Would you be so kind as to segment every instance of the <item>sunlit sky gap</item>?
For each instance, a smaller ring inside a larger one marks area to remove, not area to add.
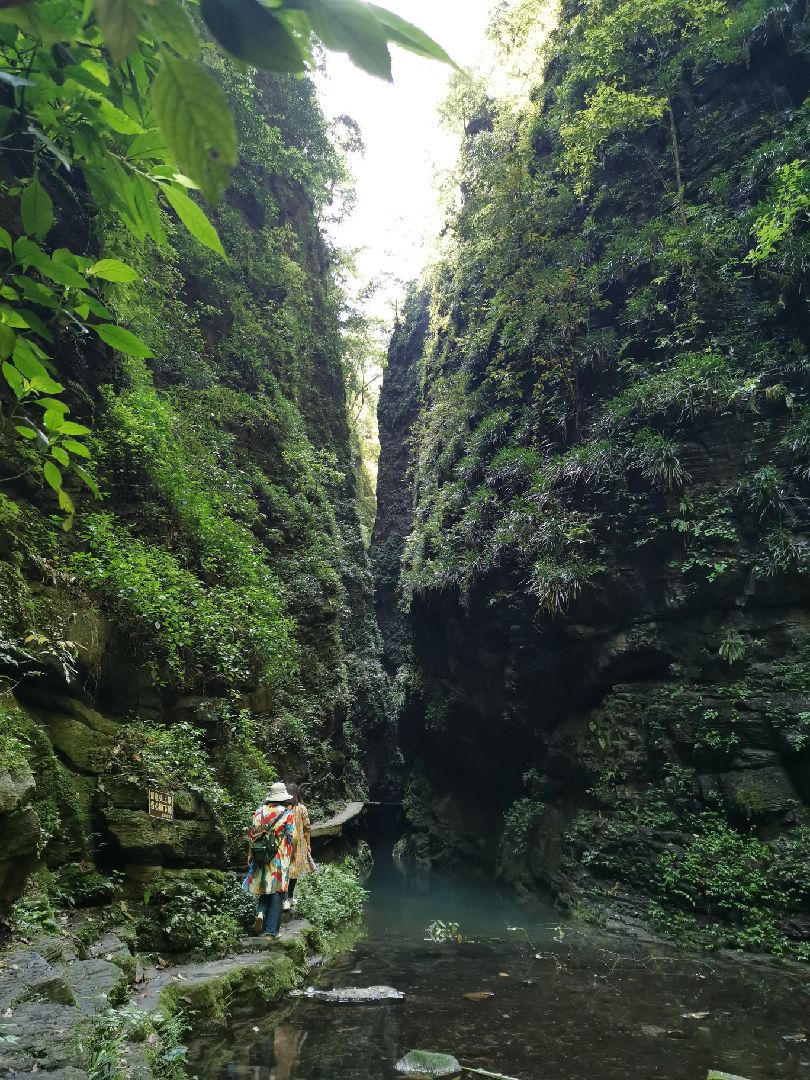
[[[435,182],[436,175],[454,166],[460,138],[439,126],[436,109],[446,94],[451,70],[445,65],[416,57],[393,46],[393,85],[373,78],[354,68],[345,56],[329,54],[326,73],[317,78],[323,108],[329,119],[346,113],[359,123],[367,150],[363,158],[355,157],[352,163],[358,196],[354,213],[330,231],[342,247],[358,249],[358,270],[363,279],[382,277],[387,283],[372,308],[390,320],[392,300],[403,292],[397,284],[417,277],[442,224]],[[491,0],[381,0],[388,7],[419,26],[445,47],[460,67],[484,65],[490,52],[485,33]]]

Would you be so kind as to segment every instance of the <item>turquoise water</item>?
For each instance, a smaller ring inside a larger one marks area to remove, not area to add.
[[[775,968],[693,956],[573,930],[550,909],[528,910],[486,880],[439,874],[407,873],[381,850],[371,879],[365,937],[354,949],[313,974],[312,983],[323,988],[387,984],[405,993],[405,1000],[359,1005],[340,1005],[296,999],[269,1014],[237,1022],[227,1034],[200,1040],[192,1049],[191,1074],[201,1077],[261,1080],[394,1080],[394,1063],[410,1048],[430,1049],[454,1054],[463,1064],[499,1072],[520,1080],[704,1080],[710,1067],[755,1080],[810,1079],[810,1004],[806,979]],[[425,941],[427,925],[437,918],[460,923],[462,943]],[[480,990],[493,995],[483,1001],[469,1001],[463,994]]]

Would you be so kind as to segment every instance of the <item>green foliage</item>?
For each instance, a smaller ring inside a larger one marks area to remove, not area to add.
[[[458,922],[449,922],[437,919],[432,921],[426,928],[426,940],[430,940],[436,942],[448,942],[450,941],[461,942],[462,938]]]
[[[299,880],[295,893],[299,914],[310,921],[316,928],[328,931],[334,931],[356,921],[362,914],[366,894],[352,873],[336,865],[322,863],[316,872]]]
[[[502,842],[503,846],[509,850],[510,854],[525,855],[528,851],[533,834],[545,815],[546,807],[544,803],[530,798],[523,798],[512,803],[505,815]]]
[[[88,217],[111,217],[137,241],[167,245],[166,211],[170,209],[199,243],[225,257],[225,249],[214,225],[185,189],[198,189],[211,203],[219,200],[231,183],[231,171],[238,163],[237,121],[220,77],[199,58],[204,44],[199,21],[182,0],[144,4],[130,0],[66,1],[55,6],[43,0],[33,5],[8,5],[0,16],[0,73],[9,101],[0,112],[8,161],[33,159],[33,174],[13,175],[13,164],[0,179],[0,196],[17,201],[23,231],[15,235],[0,228],[0,358],[4,382],[13,397],[7,415],[22,443],[18,452],[25,469],[40,468],[70,528],[76,505],[63,480],[67,469],[99,496],[96,481],[81,460],[91,456],[82,438],[90,429],[67,419],[70,408],[59,396],[64,390],[52,348],[93,331],[114,350],[144,359],[154,355],[139,337],[113,322],[103,299],[94,293],[88,277],[117,284],[135,281],[135,274],[119,260],[94,260],[63,247],[51,252],[40,246],[56,225],[55,195],[63,209],[66,172],[79,179],[68,195]],[[326,45],[347,53],[365,70],[390,79],[389,41],[420,55],[450,63],[447,53],[424,33],[392,12],[355,0],[312,0],[304,6],[278,3],[271,11],[254,0],[209,0],[200,7],[202,22],[227,53],[261,68],[296,73],[315,68],[310,47],[314,31]]]
[[[85,1051],[88,1059],[88,1077],[92,1080],[125,1080],[131,1071],[127,1059],[127,1043],[146,1043],[146,1057],[151,1075],[158,1080],[183,1080],[188,1075],[184,1065],[188,1048],[181,1042],[188,1026],[182,1011],[168,1018],[161,1013],[148,1013],[132,1003],[119,1008],[106,1010],[96,1017],[86,1042],[78,1048]]]
[[[226,955],[234,950],[238,942],[252,923],[255,915],[255,901],[244,893],[234,875],[202,871],[192,871],[186,874],[159,879],[144,894],[142,904],[131,909],[141,947],[151,947],[199,958]]]
[[[34,878],[30,884],[28,890],[14,905],[10,914],[10,923],[14,937],[18,939],[27,939],[33,936],[58,934],[61,930],[49,896],[44,888],[42,879]]]
[[[150,653],[180,681],[190,684],[204,673],[239,684],[259,679],[272,683],[288,668],[291,660],[290,624],[283,614],[280,599],[273,595],[272,578],[233,586],[225,585],[206,587],[201,579],[183,567],[173,554],[136,539],[109,514],[90,515],[83,523],[82,534],[89,550],[72,555],[73,570],[104,597],[111,611],[131,625]]]
[[[712,585],[746,564],[741,542],[758,550],[749,561],[764,573],[801,563],[786,527],[777,537],[772,519],[783,521],[804,475],[804,346],[792,317],[781,318],[782,305],[799,296],[807,264],[803,176],[808,127],[803,104],[786,116],[777,109],[742,134],[726,104],[714,99],[697,109],[714,66],[746,59],[754,35],[794,51],[801,47],[767,0],[655,0],[589,0],[583,5],[564,5],[541,67],[530,70],[523,108],[487,103],[487,124],[470,126],[456,179],[465,195],[448,219],[446,252],[431,281],[431,324],[419,373],[422,397],[416,440],[416,513],[401,576],[406,600],[427,590],[456,589],[465,600],[505,576],[549,614],[558,616],[584,591],[602,587],[604,567],[619,536],[670,547],[667,531],[682,533],[688,591],[702,578]],[[795,461],[792,473],[754,453],[731,489],[689,492],[690,476],[682,455],[694,426],[709,426],[713,418],[787,414],[792,422],[784,441]],[[537,12],[531,4],[497,13],[491,33],[505,46],[507,64]],[[787,231],[766,258],[749,258],[751,234],[772,218]],[[677,490],[694,511],[656,504],[657,491]]]
[[[763,949],[782,955],[790,946],[778,925],[786,910],[805,898],[807,889],[804,871],[810,840],[806,829],[800,828],[771,842],[740,834],[716,814],[705,812],[696,820],[694,836],[682,852],[664,851],[659,858],[660,886],[663,895],[733,922],[734,927],[725,931],[738,948]]]
[[[726,628],[718,649],[718,654],[730,665],[732,665],[740,660],[745,655],[746,644],[744,639],[738,631],[732,628]]]
[[[588,99],[585,108],[578,113],[572,122],[561,127],[561,136],[565,148],[561,160],[562,170],[574,178],[576,193],[584,193],[599,162],[599,154],[603,147],[617,135],[642,128],[661,117],[666,109],[666,101],[654,95],[629,92],[602,83]]]
[[[756,219],[751,229],[756,245],[746,256],[746,261],[754,265],[764,262],[771,257],[801,216],[805,215],[810,204],[810,169],[805,161],[793,160],[778,167],[774,173],[771,186],[770,203]]]

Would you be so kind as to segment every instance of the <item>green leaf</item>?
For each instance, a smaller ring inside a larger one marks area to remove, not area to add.
[[[135,197],[135,177],[131,176],[118,161],[108,155],[102,161],[94,160],[92,166],[84,169],[85,174],[94,196],[100,205],[112,204],[119,211],[127,226],[139,240],[144,238],[144,230],[138,227],[138,215]]]
[[[36,440],[38,436],[36,431],[32,428],[19,425],[15,425],[15,431],[24,438],[30,440]]]
[[[67,156],[46,134],[30,123],[28,127],[28,132],[33,135],[39,141],[56,157],[65,168],[69,170],[72,166],[70,160]]]
[[[107,281],[128,283],[138,280],[139,276],[136,271],[120,260],[112,259],[102,259],[95,263],[87,270],[87,274]]]
[[[145,343],[129,331],[113,324],[98,324],[91,327],[106,344],[123,353],[145,359],[154,355]]]
[[[58,490],[58,499],[60,508],[70,516],[68,520],[72,523],[72,517],[75,512],[75,507],[71,498],[67,492],[62,489]],[[68,529],[71,527],[68,524]]]
[[[87,287],[87,282],[82,275],[67,264],[49,259],[45,256],[38,256],[28,260],[38,271],[53,281],[66,287],[82,289]]]
[[[223,90],[210,73],[199,62],[166,56],[152,86],[152,102],[159,126],[165,136],[179,169],[197,183],[209,201],[218,201],[230,181],[230,168],[238,163],[237,138],[233,118]]]
[[[58,299],[56,293],[49,287],[28,277],[21,275],[13,275],[12,279],[22,292],[26,299],[37,304],[54,309],[58,307]]]
[[[34,176],[24,189],[21,198],[21,211],[23,226],[26,232],[43,239],[53,224],[54,219],[53,206],[49,195],[39,182],[38,178]]]
[[[45,410],[54,409],[58,410],[64,413],[68,413],[70,411],[69,406],[59,399],[45,397],[37,399],[34,403]]]
[[[347,53],[354,64],[368,73],[391,81],[391,60],[384,31],[368,4],[358,0],[310,0],[305,5],[316,35],[328,49]]]
[[[101,98],[98,103],[97,113],[104,121],[109,128],[118,133],[126,135],[139,135],[145,133],[142,125],[112,104],[107,98]]]
[[[87,59],[81,62],[81,68],[87,71],[92,77],[105,86],[109,86],[110,80],[109,72],[105,64]]]
[[[161,218],[157,197],[157,186],[139,175],[135,175],[134,180],[134,193],[136,206],[140,219],[148,233],[159,247],[166,243],[166,237]]]
[[[74,462],[73,467],[75,471],[97,499],[101,497],[98,485],[94,478],[81,466]]]
[[[33,241],[28,236],[21,236],[14,241],[13,253],[15,258],[24,265],[32,256],[39,255],[46,257],[41,247]]]
[[[144,7],[144,13],[151,35],[155,40],[165,42],[182,57],[193,60],[200,53],[200,39],[191,17],[180,0],[158,0],[158,3]]]
[[[13,360],[17,369],[29,380],[39,377],[49,377],[47,370],[31,349],[30,343],[24,338],[18,338],[13,349]]]
[[[24,380],[17,369],[11,364],[6,361],[2,363],[2,371],[5,378],[17,398],[21,399],[27,392]]]
[[[145,134],[135,137],[129,145],[126,155],[129,160],[152,159],[164,160],[168,149],[165,137],[158,130],[149,130]]]
[[[60,469],[50,461],[45,461],[43,467],[43,472],[45,479],[52,489],[58,492],[62,489],[62,475]]]
[[[20,313],[16,310],[4,304],[0,304],[0,323],[9,327],[13,327],[19,329],[27,328],[27,323]]]
[[[27,308],[19,308],[18,312],[25,320],[28,327],[49,343],[53,343],[53,337],[49,329],[40,317],[34,312]]]
[[[382,26],[389,42],[394,43],[420,56],[430,59],[434,59],[458,67],[443,48],[420,29],[398,15],[386,9],[370,3],[368,7]]]
[[[39,375],[30,380],[30,390],[40,393],[51,394],[60,393],[65,389],[62,385],[58,383],[49,376],[39,376]]]
[[[225,253],[221,242],[216,230],[204,212],[185,192],[162,183],[161,187],[167,199],[179,218],[193,236],[203,244],[225,258]]]
[[[99,26],[104,37],[106,46],[114,62],[119,65],[137,46],[138,18],[136,13],[130,6],[128,0],[93,0],[93,6]]]
[[[76,299],[82,304],[88,307],[90,311],[98,317],[107,321],[113,320],[114,316],[107,308],[93,297],[87,294],[82,294]]]
[[[62,434],[67,435],[78,436],[90,434],[90,429],[82,425],[69,421],[63,420],[60,424],[60,430]]]
[[[4,324],[0,323],[0,360],[6,359],[12,354],[16,341],[16,336],[11,328]]]
[[[10,251],[12,251],[12,239],[10,233],[4,228],[0,226],[0,248]]]
[[[92,455],[88,449],[84,444],[80,443],[73,439],[64,439],[61,444],[73,454],[89,460]]]
[[[305,60],[300,47],[288,29],[259,0],[201,0],[201,13],[206,25],[217,42],[230,54],[256,67],[282,73],[298,73],[305,70]]]
[[[70,463],[70,459],[68,453],[60,447],[56,446],[51,448],[51,456],[64,467],[69,467]]]
[[[65,421],[65,415],[62,411],[54,409],[48,409],[43,416],[43,425],[50,431],[55,432],[59,432],[62,428]]]

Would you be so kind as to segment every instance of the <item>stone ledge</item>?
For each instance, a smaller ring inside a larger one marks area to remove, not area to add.
[[[148,1012],[162,1012],[168,1015],[181,1011],[187,1013],[193,1031],[202,1026],[224,1026],[233,1012],[248,1004],[247,999],[256,994],[264,1002],[273,1001],[296,985],[308,967],[308,959],[317,938],[317,932],[304,920],[294,920],[283,928],[278,939],[253,938],[243,939],[241,946],[245,951],[235,955],[205,962],[174,965],[149,973],[145,985],[132,995],[132,1002]]]

